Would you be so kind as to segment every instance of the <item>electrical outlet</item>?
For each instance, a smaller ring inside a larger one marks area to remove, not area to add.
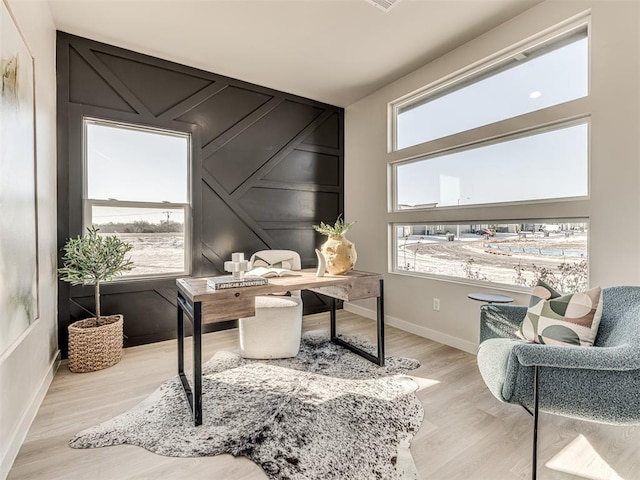
[[[433,298],[433,310],[436,311],[440,311],[440,299],[438,298]]]

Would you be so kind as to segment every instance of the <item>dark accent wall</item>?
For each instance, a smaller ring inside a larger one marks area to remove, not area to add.
[[[343,159],[344,109],[64,33],[57,32],[58,121],[58,247],[62,247],[68,238],[82,234],[83,142],[82,125],[84,116],[189,132],[192,137],[192,276],[222,275],[224,262],[237,250],[249,254],[262,249],[291,249],[300,252],[304,268],[316,266],[315,249],[323,240],[311,227],[320,221],[333,221],[343,210]],[[175,278],[156,280],[121,282],[104,285],[102,289],[103,314],[121,313],[125,314],[125,345],[129,346],[175,338],[176,295]],[[59,282],[59,345],[66,357],[68,323],[88,317],[93,310],[92,287],[70,287],[66,282]],[[323,298],[305,291],[305,314],[327,310]],[[235,327],[235,321],[209,326],[208,330]]]

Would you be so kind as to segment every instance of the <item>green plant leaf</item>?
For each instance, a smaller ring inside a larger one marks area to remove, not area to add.
[[[320,225],[313,225],[313,228],[318,232],[329,237],[339,237],[344,235],[356,222],[356,221],[351,222],[347,224],[341,219],[342,214],[340,214],[337,219],[334,225],[327,224],[323,222],[320,222]]]
[[[99,286],[101,282],[112,280],[114,276],[133,269],[134,264],[127,255],[134,245],[123,241],[116,236],[102,236],[98,234],[98,229],[92,226],[87,228],[87,233],[81,237],[69,239],[63,249],[65,253],[62,259],[63,267],[58,270],[59,275],[61,280],[66,281],[74,285],[96,285],[96,314],[99,318]]]

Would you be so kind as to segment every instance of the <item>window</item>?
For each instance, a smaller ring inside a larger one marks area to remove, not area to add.
[[[529,287],[542,279],[563,291],[580,290],[588,287],[588,259],[589,171],[591,99],[589,95],[589,18],[584,16],[498,53],[482,63],[477,63],[389,104],[392,150],[388,157],[390,177],[390,265],[393,273],[475,283],[486,282],[517,288]]]
[[[133,245],[131,256],[135,266],[133,270],[122,275],[128,278],[154,276],[184,275],[189,273],[190,217],[190,184],[189,180],[190,138],[188,134],[92,119],[85,119],[85,165],[84,224],[98,227],[101,234],[114,234]]]
[[[580,123],[515,138],[507,138],[499,142],[398,164],[394,165],[397,190],[396,209],[401,210],[423,208],[540,200],[579,197],[588,195],[588,123]]]
[[[565,33],[551,41],[522,50],[514,51],[503,60],[486,66],[468,77],[455,80],[452,84],[440,85],[394,105],[395,135],[395,149],[401,149],[479,127],[580,98],[588,95],[588,40],[586,27],[582,26],[578,30]]]
[[[588,225],[585,219],[575,219],[565,222],[528,221],[524,223],[445,224],[439,225],[394,224],[394,252],[393,261],[395,271],[443,278],[451,277],[472,282],[476,281],[489,282],[512,286],[531,287],[539,280],[543,280],[561,291],[580,291],[588,288]]]

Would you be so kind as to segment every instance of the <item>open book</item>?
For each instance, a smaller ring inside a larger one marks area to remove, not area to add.
[[[246,276],[257,276],[265,278],[272,277],[297,276],[300,276],[301,274],[295,271],[287,269],[271,267],[258,267],[246,272]]]

